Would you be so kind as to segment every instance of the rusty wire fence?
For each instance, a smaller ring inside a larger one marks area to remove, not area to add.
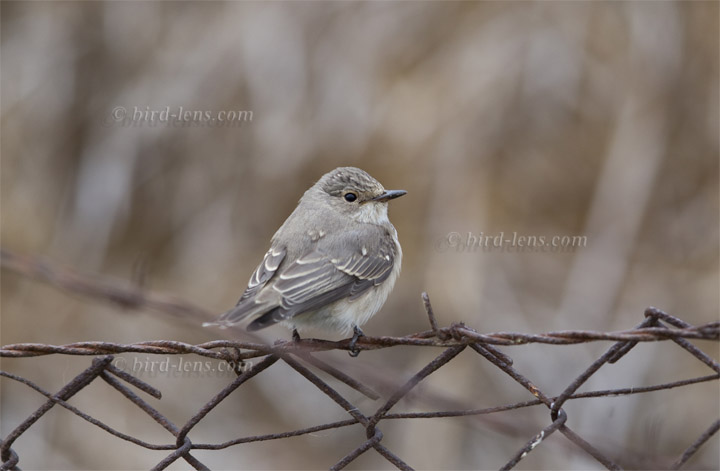
[[[549,409],[548,424],[542,429],[529,432],[526,444],[507,460],[502,469],[511,469],[556,431],[608,469],[622,469],[615,460],[581,437],[567,425],[568,416],[563,407],[568,400],[641,394],[718,380],[720,376],[720,365],[689,340],[694,339],[718,341],[720,337],[720,322],[695,326],[655,308],[647,308],[644,320],[631,330],[617,332],[565,331],[540,334],[504,333],[482,334],[462,324],[438,328],[427,294],[422,294],[432,329],[404,337],[361,337],[357,345],[362,350],[387,349],[403,345],[421,348],[441,348],[442,352],[386,398],[380,398],[371,385],[361,382],[314,356],[314,352],[349,349],[349,340],[335,342],[312,339],[282,342],[271,345],[243,342],[215,341],[194,345],[173,341],[151,341],[128,345],[103,342],[83,342],[60,346],[37,344],[4,345],[0,351],[2,357],[38,357],[55,354],[95,356],[90,366],[53,394],[28,379],[1,370],[0,375],[23,384],[46,397],[47,401],[1,439],[2,470],[17,470],[21,459],[13,449],[13,444],[52,408],[58,405],[111,435],[149,450],[166,453],[152,469],[160,470],[181,459],[197,470],[210,469],[193,455],[193,450],[220,450],[246,443],[283,439],[326,430],[357,426],[365,428],[366,440],[327,466],[334,470],[344,468],[365,452],[372,450],[400,469],[412,469],[412,457],[400,457],[383,444],[382,423],[394,419],[419,419],[481,415],[543,405]],[[217,406],[240,387],[278,362],[284,362],[347,412],[348,419],[275,434],[238,437],[221,443],[199,443],[191,440],[193,429]],[[175,424],[128,386],[133,386],[149,396],[160,399],[162,393],[151,385],[113,365],[114,354],[128,352],[154,354],[193,354],[228,362],[238,376],[207,402],[184,425]],[[513,379],[518,385],[531,393],[535,399],[487,408],[408,413],[391,413],[392,408],[424,379],[469,348]],[[606,363],[615,363],[641,342],[667,342],[674,342],[711,369],[713,374],[649,386],[577,392],[579,388]],[[496,347],[533,343],[548,344],[557,346],[602,341],[615,343],[556,396],[550,396],[538,388],[531,379],[514,368],[512,359]],[[110,385],[168,431],[172,438],[166,443],[149,443],[111,427],[67,402],[74,395],[98,379]],[[369,398],[381,402],[373,414],[366,415],[312,370],[320,370]],[[667,466],[678,470],[720,429],[720,419],[715,419],[699,437],[688,439],[685,451]]]

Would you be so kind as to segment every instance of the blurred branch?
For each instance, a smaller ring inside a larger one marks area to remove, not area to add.
[[[130,285],[126,281],[96,274],[82,274],[72,269],[36,256],[20,255],[5,249],[0,249],[0,264],[2,268],[31,279],[47,283],[63,291],[82,295],[112,303],[126,309],[145,309],[160,312],[178,318],[191,318],[199,322],[204,321],[214,320],[217,315],[176,297],[149,292],[141,287]]]

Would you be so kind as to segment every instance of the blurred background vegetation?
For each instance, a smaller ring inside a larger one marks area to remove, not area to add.
[[[141,275],[146,290],[175,295],[217,314],[234,305],[273,235],[306,189],[324,173],[338,166],[361,166],[389,188],[409,191],[389,208],[404,250],[403,273],[383,310],[363,329],[370,335],[403,335],[428,328],[419,293],[429,291],[440,324],[462,321],[480,331],[625,330],[641,322],[645,306],[654,305],[696,325],[718,319],[718,35],[718,2],[442,2],[402,3],[9,2],[1,2],[2,248],[37,255],[87,273],[111,276],[134,284]],[[88,340],[123,342],[168,339],[197,343],[238,334],[86,299],[4,271],[2,279],[2,343],[33,342],[56,344]],[[592,408],[577,400],[567,405],[570,427],[627,468],[652,469],[667,465],[718,416],[718,384],[708,383],[674,391],[603,400]],[[547,422],[548,411],[539,408],[483,417],[382,423],[386,446],[415,466],[427,469],[497,469]],[[279,364],[238,391],[190,434],[194,442],[224,441],[240,436],[283,431],[347,417],[345,413],[291,370]],[[65,411],[52,411],[14,445],[27,469],[144,469],[165,457],[98,432]],[[486,407],[530,398],[529,394],[470,352],[430,377],[398,410]],[[199,460],[219,469],[311,469],[327,467],[364,440],[364,431],[357,427],[275,442],[243,445],[220,452],[197,452]],[[709,370],[673,344],[644,344],[591,380],[586,389],[638,386],[708,374]],[[570,347],[526,346],[502,349],[547,394],[557,394],[608,346],[594,344]],[[385,385],[387,395],[439,351],[395,348],[350,359],[341,351],[323,357],[352,375]],[[170,435],[101,384],[70,401],[131,435],[164,443]],[[587,236],[586,247],[563,250],[442,250],[442,242],[449,233]],[[158,407],[180,424],[232,378],[159,376],[149,381],[166,393]],[[2,367],[56,389],[88,365],[87,358],[4,359]],[[518,469],[598,469],[598,464],[557,435],[522,461]],[[152,123],[128,119],[135,110],[252,111],[252,120],[232,123]],[[2,381],[2,433],[3,437],[43,401],[20,385]],[[696,469],[719,469],[717,436],[689,464]],[[390,464],[368,452],[351,469],[386,469]],[[353,391],[342,391],[368,413],[377,406]],[[265,341],[290,337],[280,326],[260,332]],[[716,344],[699,346],[718,357]]]

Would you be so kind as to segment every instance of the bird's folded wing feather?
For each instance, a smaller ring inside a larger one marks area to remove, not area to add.
[[[382,283],[391,273],[395,256],[395,246],[392,239],[379,237],[376,241],[376,246],[363,252],[361,247],[345,250],[346,256],[333,257],[325,252],[321,246],[299,259],[282,272],[272,286],[281,296],[280,308],[277,313],[283,321],[303,312],[313,310],[343,298],[355,299],[371,287]]]
[[[266,313],[249,325],[249,330],[255,330],[280,321],[287,320],[306,311],[311,311],[343,298],[355,299],[372,287],[380,284],[391,274],[397,250],[391,237],[372,237],[373,243],[371,249],[365,249],[356,242],[357,247],[347,246],[347,241],[368,240],[362,237],[349,237],[344,239],[346,245],[340,249],[320,243],[294,262],[277,271],[286,253],[277,249],[269,251],[265,258],[251,278],[249,285],[236,307],[221,317],[221,323],[234,323],[248,316]],[[347,255],[332,257],[333,253],[343,253]]]
[[[253,273],[246,289],[237,304],[241,304],[245,300],[254,297],[267,283],[274,275],[281,263],[285,258],[287,252],[284,247],[272,247],[266,254],[263,260]]]
[[[272,279],[287,253],[285,247],[277,247],[273,246],[265,255],[262,261],[253,273],[243,294],[234,308],[223,313],[216,323],[221,325],[232,324],[240,321],[244,318],[252,314],[261,313],[269,309],[254,301],[257,295],[268,282]]]

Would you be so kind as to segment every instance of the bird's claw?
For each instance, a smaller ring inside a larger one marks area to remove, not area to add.
[[[353,336],[350,341],[349,346],[349,355],[354,358],[360,354],[360,349],[358,349],[356,345],[359,338],[365,335],[360,328],[354,325],[354,332]]]

